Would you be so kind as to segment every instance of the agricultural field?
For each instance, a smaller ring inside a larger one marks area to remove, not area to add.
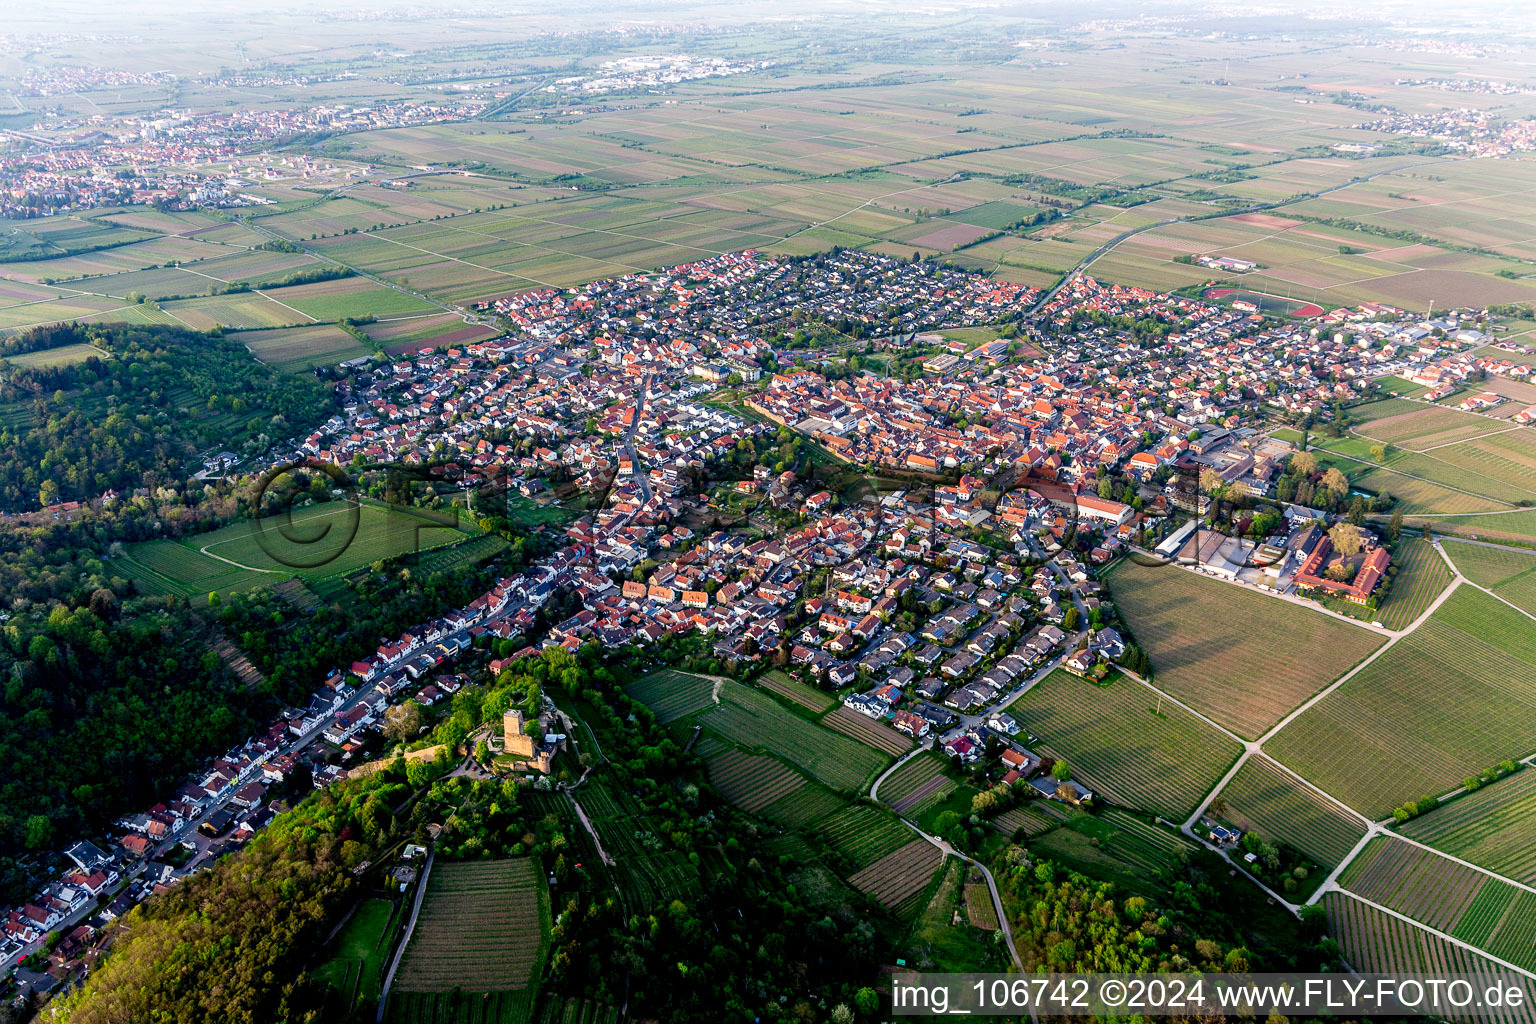
[[[1256,738],[1286,714],[1363,659],[1383,642],[1379,635],[1306,608],[1169,566],[1145,565],[1126,558],[1107,575],[1107,585],[1136,642],[1148,653],[1155,671],[1155,685],[1241,736]]]
[[[1330,934],[1339,944],[1346,960],[1358,971],[1380,973],[1425,973],[1437,976],[1488,974],[1504,970],[1493,961],[1351,897],[1347,893],[1335,891],[1327,893],[1322,902],[1328,916]],[[1470,1012],[1452,1017],[1462,1024],[1532,1024],[1536,1019],[1536,1012],[1527,1006]]]
[[[770,756],[751,754],[719,741],[707,747],[701,742],[699,752],[705,762],[711,784],[729,801],[749,813],[758,813],[770,804],[793,794],[807,783],[805,778],[786,765]]]
[[[542,997],[538,1010],[530,1019],[530,1024],[616,1024],[618,1017],[618,1008],[592,1000],[564,997],[551,993]]]
[[[1471,944],[1529,971],[1536,967],[1536,894],[1395,838],[1377,838],[1339,876],[1341,887]]]
[[[1403,825],[1399,831],[1405,836],[1523,883],[1536,885],[1536,772],[1523,771],[1446,803],[1432,811]]]
[[[898,947],[900,958],[915,970],[956,971],[1002,970],[1006,958],[992,935],[999,926],[989,889],[978,871],[957,859],[946,859],[926,904],[914,918],[906,936]]]
[[[1522,758],[1536,746],[1523,724],[1536,708],[1536,637],[1526,616],[1479,591],[1463,585],[1422,625],[1268,741],[1265,752],[1359,812],[1379,821],[1403,802],[1450,789],[1466,778],[1504,760]]]
[[[1372,840],[1338,877],[1341,886],[1367,899],[1404,913],[1440,931],[1451,933],[1490,876],[1394,838],[1380,837]],[[1514,889],[1504,883],[1492,882],[1505,888]]]
[[[669,848],[663,838],[647,827],[650,818],[643,805],[615,782],[599,778],[594,775],[581,788],[570,793],[597,831],[603,850],[614,862],[609,869],[631,912],[644,912],[678,898],[692,898],[703,889],[698,870],[681,851]]]
[[[1370,617],[1389,629],[1398,630],[1407,628],[1426,610],[1454,579],[1442,556],[1425,540],[1403,536],[1393,553],[1397,571],[1390,591]]]
[[[820,718],[823,725],[891,756],[900,756],[912,748],[914,740],[885,723],[876,721],[846,707],[839,707]]]
[[[1254,831],[1295,848],[1318,863],[1331,867],[1340,864],[1366,833],[1365,821],[1360,817],[1301,783],[1260,754],[1250,757],[1217,796],[1221,809],[1218,814],[1245,830]]]
[[[846,798],[815,782],[808,782],[805,786],[798,787],[764,807],[761,812],[762,817],[790,828],[802,829],[810,826],[815,822],[847,806]]]
[[[345,361],[372,354],[372,350],[338,327],[324,324],[271,330],[245,332],[235,335],[258,359],[286,373],[304,373],[323,365],[333,366]]]
[[[1516,509],[1488,515],[1454,515],[1409,517],[1404,521],[1411,527],[1429,527],[1439,534],[1445,534],[1472,539],[1483,539],[1494,542],[1510,542],[1527,545],[1536,545],[1536,509]]]
[[[320,579],[349,573],[371,562],[458,543],[473,536],[463,530],[402,508],[339,501],[309,505],[294,511],[291,517],[280,515],[229,525],[213,532],[185,537],[178,541],[153,541],[130,545],[123,566],[126,571],[159,592],[189,596],[219,589],[244,589],[293,577]]]
[[[903,817],[916,817],[931,807],[940,803],[958,788],[958,783],[947,777],[943,760],[937,753],[917,755],[883,781],[879,791],[880,799]]]
[[[122,556],[111,563],[113,570],[133,580],[140,591],[151,594],[190,597],[211,592],[233,594],[271,584],[282,578],[274,574],[236,567],[207,557],[180,541],[158,540],[132,544]]]
[[[14,355],[5,357],[5,361],[17,367],[30,368],[61,368],[84,362],[91,358],[111,358],[109,354],[87,343],[78,343]]]
[[[381,318],[397,315],[421,313],[433,309],[431,305],[410,295],[374,283],[364,278],[354,277],[270,289],[261,293],[269,299],[318,321],[333,321],[348,317],[354,318],[371,316]]]
[[[1057,669],[1007,709],[1030,733],[1044,738],[1038,748],[1070,764],[1074,778],[1107,800],[1183,820],[1239,756],[1240,744],[1174,704],[1159,701],[1157,694],[1126,676],[1104,688]]]
[[[1039,801],[1035,801],[1028,804],[1011,808],[993,818],[993,826],[1009,837],[1016,836],[1022,829],[1026,838],[1030,838],[1057,827],[1066,820],[1066,815],[1052,804]]]
[[[414,930],[399,964],[388,1005],[388,1019],[406,1021],[430,1019],[413,1015],[421,1011],[396,1000],[400,994],[447,995],[517,992],[527,997],[520,1004],[531,1008],[542,970],[552,924],[549,893],[538,864],[527,857],[502,860],[434,865],[426,884],[427,890]]]
[[[1032,839],[1030,845],[1038,856],[1048,857],[1073,868],[1092,871],[1121,884],[1132,891],[1153,891],[1178,868],[1183,859],[1198,847],[1170,826],[1153,824],[1120,809],[1108,808],[1096,815],[1072,812],[1063,826]]]
[[[888,756],[852,739],[802,718],[768,695],[738,683],[728,681],[722,685],[719,703],[696,718],[697,723],[748,750],[762,750],[774,754],[799,767],[834,789],[853,792],[861,790],[889,760]]]
[[[398,906],[394,901],[382,899],[367,899],[360,905],[336,940],[331,956],[312,973],[315,980],[333,988],[337,1006],[344,1015],[360,1000],[376,998],[382,981],[381,973],[385,959],[391,951],[391,940],[395,931]]]
[[[493,327],[467,323],[457,314],[444,313],[413,317],[405,317],[379,321],[363,328],[366,334],[388,354],[397,355],[403,352],[466,345],[496,337],[499,332]]]
[[[849,884],[869,895],[899,918],[911,918],[922,906],[928,885],[943,856],[936,847],[925,839],[915,838],[848,878]]]
[[[815,831],[835,852],[841,856],[854,872],[860,871],[897,850],[913,838],[914,833],[905,825],[889,813],[866,804],[853,804],[820,822]]]
[[[483,993],[463,992],[456,990],[441,992],[413,992],[395,991],[391,993],[383,1024],[528,1024],[533,1018],[535,991],[529,989]]]
[[[838,705],[837,698],[825,691],[794,680],[781,670],[775,669],[764,673],[756,679],[757,685],[793,702],[817,714],[828,711]]]
[[[1448,541],[1443,543],[1443,548],[1463,575],[1473,582],[1488,589],[1505,600],[1536,616],[1536,552],[1521,549],[1494,547],[1486,545]]]
[[[668,724],[705,709],[718,702],[718,691],[722,681],[673,669],[664,669],[646,676],[626,687],[628,693],[651,709],[661,723]]]

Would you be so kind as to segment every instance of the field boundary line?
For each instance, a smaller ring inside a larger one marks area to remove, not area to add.
[[[308,317],[311,324],[317,324],[322,322],[319,319],[285,303],[273,297],[265,291],[257,289],[253,289],[253,293],[261,296],[265,299],[285,308],[302,316]]]
[[[1462,581],[1459,576],[1451,585],[1441,592],[1426,610],[1405,629],[1397,632],[1375,651],[1352,669],[1289,713],[1255,742],[1261,747],[1274,738],[1281,730],[1377,660],[1400,641],[1426,622],[1447,598],[1457,590]]]

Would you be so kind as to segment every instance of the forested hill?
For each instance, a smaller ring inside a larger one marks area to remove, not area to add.
[[[201,333],[178,327],[71,324],[44,327],[0,343],[0,448],[10,455],[0,467],[0,511],[22,511],[61,501],[90,499],[109,489],[144,487],[147,472],[169,481],[185,478],[198,451],[214,446],[239,453],[291,437],[327,416],[331,396],[319,380],[283,374],[257,361],[244,346],[218,333]],[[16,360],[18,354],[54,353],[60,358]]]

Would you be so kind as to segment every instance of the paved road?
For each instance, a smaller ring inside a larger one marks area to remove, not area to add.
[[[388,995],[404,952],[412,936],[427,887],[428,880],[435,858],[435,844],[423,868],[412,905],[411,914],[401,941],[396,949],[383,983],[378,1006],[376,1021],[383,1024]]]
[[[653,375],[647,374],[640,386],[636,404],[636,410],[631,422],[623,437],[622,445],[631,461],[633,469],[633,476],[640,488],[645,501],[649,503],[652,493],[648,480],[646,467],[641,463],[633,444],[633,438],[645,407]]]
[[[1016,971],[1023,971],[1022,961],[1017,951],[1010,923],[993,876],[987,867],[971,857],[956,850],[947,842],[925,832],[914,822],[898,815],[905,824],[922,838],[935,846],[946,856],[954,856],[978,869],[986,880],[997,917]],[[920,745],[899,759],[873,781],[869,794],[870,799],[878,803],[878,792],[880,784],[899,768],[913,758],[925,754],[931,747],[926,743]]]

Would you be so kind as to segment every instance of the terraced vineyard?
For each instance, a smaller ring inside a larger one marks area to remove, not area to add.
[[[526,1020],[535,994],[551,927],[549,895],[541,872],[530,857],[503,860],[435,865],[428,879],[425,898],[411,938],[400,963],[388,1007],[390,1020],[416,1021],[464,1019],[438,1013],[437,1005],[447,995],[475,994],[468,1005],[486,1005],[481,993],[513,993],[509,1000],[496,999],[497,1015],[472,1018],[483,1021],[508,1022]]]
[[[863,744],[801,718],[764,693],[733,682],[726,682],[721,691],[722,703],[699,717],[699,723],[745,748],[767,750],[802,768],[835,789],[858,791],[890,760],[887,756]]]
[[[839,707],[823,717],[821,721],[826,726],[892,756],[904,755],[915,744],[911,738],[884,723],[876,721],[846,707]]]
[[[1478,589],[1462,586],[1423,625],[1281,731],[1265,747],[1267,753],[1371,819],[1386,818],[1401,802],[1450,789],[1466,777],[1502,761],[1526,756],[1536,744],[1526,724],[1536,712],[1536,634],[1531,620]]]
[[[880,785],[879,798],[899,814],[906,817],[914,817],[943,800],[958,787],[958,783],[946,777],[944,764],[937,754],[924,754],[913,758],[890,775]]]
[[[910,918],[922,905],[925,890],[942,858],[940,851],[925,839],[916,838],[851,876],[848,880],[854,887],[872,896],[898,918]]]
[[[751,754],[730,746],[705,759],[710,781],[728,801],[751,813],[755,813],[778,800],[795,792],[805,785],[805,778],[779,761],[766,755]]]
[[[1524,771],[1448,803],[1426,815],[1408,822],[1400,829],[1403,835],[1526,884],[1536,884],[1536,771]]]
[[[838,705],[837,699],[831,694],[824,691],[794,680],[782,671],[777,669],[768,671],[757,678],[758,685],[792,701],[816,713],[827,711]]]
[[[910,829],[888,813],[866,804],[851,805],[821,822],[816,830],[836,852],[845,858],[857,872],[893,852],[908,842],[914,835]]]
[[[1352,667],[1383,642],[1381,636],[1323,613],[1168,566],[1142,565],[1127,559],[1114,568],[1107,578],[1114,598],[1139,644],[1147,651],[1156,672],[1156,685],[1242,737],[1255,738],[1298,705]],[[1270,623],[1270,629],[1253,629],[1254,622]]]
[[[1395,838],[1375,839],[1340,876],[1341,887],[1476,946],[1525,970],[1536,969],[1536,894]]]
[[[698,870],[681,851],[669,848],[664,838],[647,827],[650,819],[643,806],[625,791],[610,788],[607,782],[594,775],[578,790],[572,793],[598,832],[604,851],[616,861],[611,870],[631,912],[642,912],[676,898],[696,896],[702,888]]]
[[[1365,825],[1358,816],[1299,782],[1261,754],[1245,762],[1217,798],[1226,804],[1225,817],[1240,825],[1292,846],[1318,862],[1331,867],[1341,862],[1365,834]]]
[[[1043,737],[1042,750],[1070,762],[1074,778],[1110,800],[1183,820],[1236,759],[1242,749],[1238,743],[1177,706],[1164,701],[1159,714],[1156,693],[1126,677],[1105,688],[1057,670],[1011,705],[1009,711],[1030,733]]]
[[[713,696],[717,683],[705,677],[677,670],[666,669],[644,677],[627,686],[627,692],[650,708],[660,722],[666,724],[703,710],[715,702]]]
[[[1455,974],[1488,974],[1505,970],[1495,962],[1361,902],[1342,892],[1329,892],[1321,902],[1328,914],[1330,934],[1339,944],[1345,958],[1357,971],[1380,973],[1424,973],[1440,976]],[[1480,1010],[1452,1018],[1466,1024],[1536,1024],[1536,1010],[1527,1007]]]

